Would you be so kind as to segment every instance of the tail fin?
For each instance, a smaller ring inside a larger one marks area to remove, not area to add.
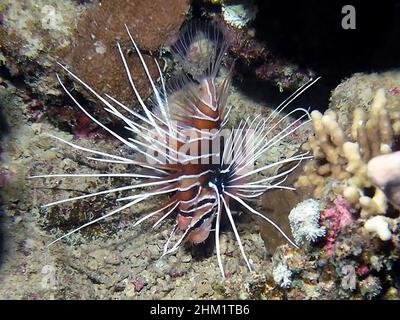
[[[180,36],[178,40],[172,48],[172,52],[174,56],[180,63],[183,69],[183,71],[191,75],[194,79],[199,80],[206,77],[215,77],[217,74],[225,54],[229,46],[230,42],[225,31],[221,25],[217,23],[208,21],[199,20],[195,21],[191,21],[182,28]]]

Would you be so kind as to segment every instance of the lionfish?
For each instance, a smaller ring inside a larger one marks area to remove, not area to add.
[[[86,223],[54,240],[50,245],[82,229],[107,218],[150,198],[165,195],[168,199],[165,204],[137,220],[135,226],[150,218],[156,218],[153,229],[169,217],[175,215],[174,226],[164,246],[162,256],[174,252],[184,243],[200,244],[206,240],[211,232],[215,232],[215,248],[218,266],[224,280],[225,274],[220,249],[221,217],[228,220],[248,269],[252,270],[236,226],[231,207],[236,202],[246,211],[272,224],[293,246],[298,247],[273,221],[250,206],[247,201],[261,196],[266,191],[273,188],[294,189],[282,184],[288,175],[297,165],[276,174],[268,176],[260,176],[263,172],[287,163],[299,163],[310,156],[304,153],[295,155],[273,163],[260,165],[260,157],[281,141],[310,120],[309,111],[299,107],[282,116],[282,111],[317,80],[311,80],[292,94],[267,117],[256,116],[243,119],[235,129],[226,129],[231,107],[228,102],[232,73],[232,67],[221,80],[217,76],[230,43],[225,30],[216,23],[191,23],[185,26],[171,52],[186,73],[175,86],[168,86],[158,61],[154,58],[160,79],[157,86],[141,53],[126,24],[126,30],[135,51],[140,60],[154,94],[151,105],[146,104],[136,88],[124,52],[119,42],[117,46],[130,86],[143,112],[137,112],[108,94],[101,95],[64,65],[59,64],[69,77],[81,85],[104,105],[106,111],[122,120],[133,137],[125,138],[102,123],[90,114],[69,91],[57,73],[57,78],[62,88],[79,109],[94,122],[136,153],[138,157],[133,159],[82,147],[57,137],[51,136],[75,149],[94,154],[89,159],[101,162],[135,165],[140,169],[139,173],[59,174],[34,176],[34,178],[93,177],[117,177],[135,181],[120,187],[55,201],[42,207],[47,207],[91,197],[137,189],[145,189],[142,193],[121,197],[115,201],[122,204],[114,210]],[[301,116],[276,132],[292,115],[301,112]]]

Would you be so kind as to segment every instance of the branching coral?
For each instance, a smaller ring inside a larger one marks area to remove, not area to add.
[[[315,198],[322,198],[325,193],[325,186],[330,185],[329,181],[335,181],[334,185],[338,186],[337,193],[342,193],[345,199],[354,207],[360,210],[360,218],[367,219],[373,216],[385,214],[388,208],[388,201],[383,191],[373,185],[367,173],[367,163],[373,157],[391,152],[400,133],[399,113],[395,111],[388,111],[384,89],[379,89],[376,94],[368,113],[360,108],[356,108],[353,113],[352,125],[346,130],[339,125],[336,112],[328,111],[323,115],[317,111],[313,111],[311,115],[315,132],[315,136],[310,137],[308,143],[304,145],[305,149],[311,151],[315,158],[303,167],[305,174],[298,179],[297,186],[302,187],[313,187]],[[387,233],[384,239],[388,238]]]
[[[324,192],[323,188],[327,177],[332,177],[345,182],[346,186],[343,191],[344,196],[351,203],[362,207],[362,216],[367,217],[371,215],[385,213],[387,205],[385,196],[382,191],[377,188],[372,198],[366,195],[363,189],[372,187],[371,182],[367,175],[367,161],[376,155],[390,152],[394,137],[399,134],[399,122],[397,114],[389,114],[386,108],[386,99],[383,89],[377,92],[369,114],[359,108],[355,109],[353,115],[353,123],[347,133],[338,123],[336,113],[328,111],[323,115],[317,111],[311,113],[315,132],[315,136],[310,137],[304,148],[311,151],[316,158],[305,166],[305,175],[299,177],[297,184],[301,186],[315,186],[314,194],[315,198],[321,198]]]
[[[390,239],[391,237],[391,233],[388,222],[386,221],[385,217],[381,216],[377,216],[370,218],[365,224],[365,228],[367,231],[376,233],[380,238],[381,240],[385,241]]]

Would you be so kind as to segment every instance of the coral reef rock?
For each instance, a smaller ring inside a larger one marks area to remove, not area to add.
[[[159,0],[151,1],[137,0],[133,1],[124,0],[104,1],[87,9],[85,13],[78,19],[77,32],[74,38],[74,48],[65,56],[65,60],[81,78],[88,82],[97,92],[107,93],[116,98],[121,102],[129,105],[135,109],[135,98],[125,72],[116,44],[120,42],[126,54],[131,51],[132,45],[124,25],[126,24],[138,46],[143,51],[147,51],[144,55],[145,62],[150,68],[150,73],[154,80],[159,77],[157,67],[148,52],[160,50],[161,46],[173,43],[178,36],[179,30],[186,18],[190,6],[188,0]],[[132,52],[127,57],[127,62],[130,69],[133,81],[141,97],[148,97],[152,91],[145,72],[137,55]]]
[[[236,28],[240,29],[246,26],[250,22],[255,19],[257,12],[257,6],[255,5],[253,0],[245,0],[240,3],[222,3],[222,9],[224,20],[230,25]]]
[[[159,76],[158,70],[150,51],[159,51],[161,46],[171,44],[177,38],[181,25],[185,22],[190,5],[188,0],[158,0],[152,1],[136,0],[98,1],[91,3],[75,1],[47,0],[26,0],[18,1],[4,0],[0,6],[2,21],[0,28],[0,64],[6,67],[11,77],[21,76],[29,92],[43,101],[43,112],[61,128],[70,127],[77,122],[79,126],[84,122],[77,113],[70,111],[71,107],[66,104],[55,75],[60,69],[55,62],[66,64],[82,79],[102,94],[106,93],[137,110],[137,102],[125,73],[117,45],[119,41],[126,56],[133,80],[142,98],[147,99],[153,91],[141,62],[132,51],[132,45],[124,25],[127,25],[143,54],[149,69],[149,73],[156,81]],[[109,123],[114,120],[102,107],[84,103],[102,122]],[[88,101],[92,97],[79,86],[75,86],[73,91],[79,91]]]

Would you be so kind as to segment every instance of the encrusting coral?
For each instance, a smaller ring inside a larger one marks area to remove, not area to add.
[[[296,184],[299,187],[314,187],[314,198],[322,198],[327,188],[331,188],[336,193],[341,194],[354,208],[359,209],[361,218],[367,219],[377,215],[384,215],[388,209],[388,199],[380,188],[374,186],[367,173],[367,165],[370,158],[389,153],[396,147],[395,143],[400,131],[399,113],[394,110],[388,111],[384,89],[379,89],[376,94],[368,113],[359,107],[353,111],[353,118],[351,126],[346,131],[339,125],[336,113],[330,110],[323,115],[318,111],[313,111],[311,115],[315,133],[303,147],[313,153],[315,159],[307,163],[304,168],[304,175],[300,176]],[[380,238],[387,240],[390,238],[387,233]],[[380,226],[368,230],[383,230]]]
[[[120,42],[124,51],[129,52],[129,38],[124,27],[124,23],[131,29],[133,38],[137,40],[140,49],[150,51],[157,51],[161,46],[173,43],[178,36],[180,27],[186,19],[186,15],[190,7],[188,0],[156,0],[151,2],[140,0],[131,1],[124,0],[104,1],[99,5],[95,5],[86,10],[84,14],[78,19],[77,32],[74,38],[74,47],[63,59],[79,74],[84,78],[88,79],[89,83],[98,91],[107,93],[115,97],[119,97],[120,101],[135,106],[130,86],[127,82],[116,43]],[[128,54],[127,63],[131,67],[133,80],[140,94],[147,98],[150,94],[152,89],[146,80],[146,75],[136,54]],[[150,74],[154,77],[159,73],[151,55],[145,53],[144,58],[149,68]],[[152,21],[146,24],[145,21]]]
[[[351,212],[351,208],[350,204],[346,201],[342,195],[338,195],[332,207],[328,208],[323,211],[321,215],[321,219],[327,227],[325,246],[324,248],[328,256],[333,256],[335,252],[337,239],[341,231],[347,226],[351,224],[355,220]]]

